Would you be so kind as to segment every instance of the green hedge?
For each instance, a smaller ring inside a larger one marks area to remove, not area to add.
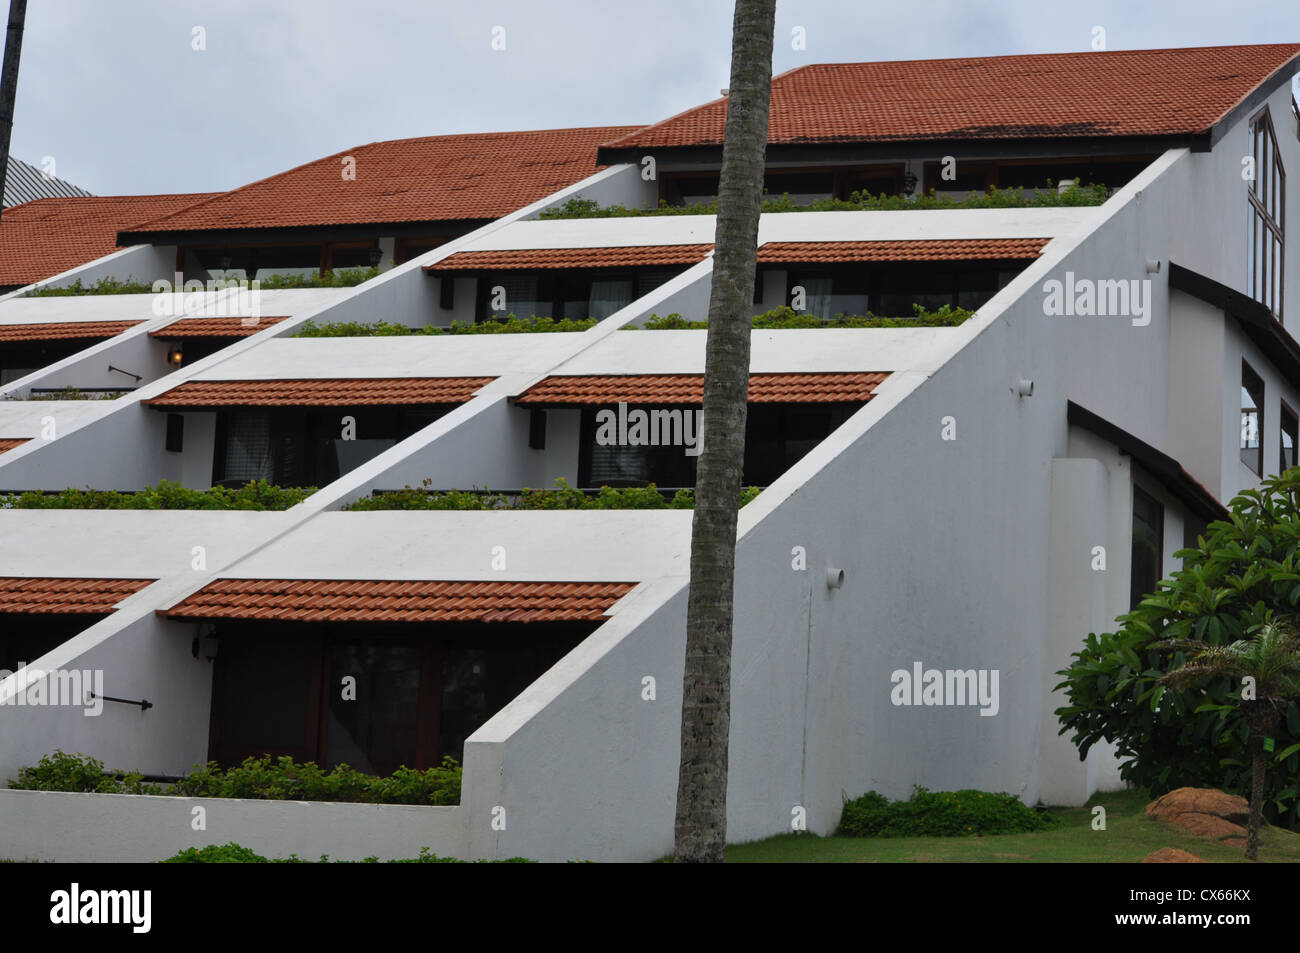
[[[933,792],[917,785],[910,800],[891,802],[879,793],[872,791],[845,803],[837,835],[852,837],[960,836],[1024,833],[1051,829],[1059,824],[1059,819],[1049,813],[1040,813],[1025,805],[1015,795],[990,793],[967,789],[950,792]]]
[[[382,321],[372,323],[344,322],[317,325],[308,319],[293,336],[310,338],[326,337],[409,336],[415,335],[424,336],[563,332],[580,332],[594,326],[597,322],[595,318],[577,319],[557,319],[535,315],[528,318],[518,318],[511,314],[506,321],[487,321],[475,323],[454,322],[446,327],[430,325],[415,327]]]
[[[252,481],[240,488],[214,487],[204,490],[191,489],[163,479],[156,487],[147,486],[139,493],[70,488],[50,495],[35,491],[0,496],[0,508],[29,509],[132,509],[281,511],[295,505],[317,491],[315,487],[281,487],[262,481]]]
[[[352,511],[421,510],[533,510],[620,509],[694,509],[694,490],[680,489],[670,499],[663,496],[653,483],[646,487],[619,488],[601,487],[599,493],[593,495],[569,486],[563,478],[556,478],[556,489],[539,489],[525,488],[519,496],[496,493],[476,493],[454,490],[430,492],[408,486],[395,492],[360,499],[342,508]],[[754,499],[760,491],[758,487],[748,487],[741,490],[739,505],[743,506]]]
[[[223,770],[215,762],[199,767],[173,784],[145,782],[138,773],[117,774],[105,772],[102,761],[57,750],[54,755],[43,757],[37,765],[25,767],[9,783],[10,789],[93,793],[142,794],[187,797],[236,798],[427,805],[453,805],[460,802],[462,768],[453,758],[445,758],[439,766],[424,771],[402,767],[388,777],[370,776],[343,764],[327,772],[313,762],[298,763],[288,756],[248,758],[241,765]]]
[[[1104,184],[1075,185],[1058,192],[1054,187],[1044,190],[990,187],[987,191],[958,199],[932,192],[912,197],[854,191],[848,200],[831,198],[798,205],[786,194],[764,197],[761,210],[766,213],[826,211],[903,210],[1098,206],[1106,201],[1108,190]],[[672,207],[662,200],[657,208],[630,208],[620,205],[602,206],[595,200],[575,198],[556,208],[545,210],[538,215],[542,219],[572,219],[677,215],[716,215],[717,203],[701,203]]]
[[[84,392],[74,386],[67,386],[54,391],[36,394],[29,393],[26,399],[32,401],[96,400],[115,400],[125,395],[128,391]]]
[[[753,329],[876,328],[957,327],[976,314],[973,310],[945,306],[933,311],[928,311],[918,304],[913,304],[913,317],[880,317],[869,313],[862,315],[850,315],[838,314],[828,320],[806,312],[798,312],[789,307],[780,307],[752,317]],[[689,320],[676,313],[665,316],[653,314],[640,326],[626,326],[621,330],[659,330],[708,329],[708,320]]]
[[[279,290],[313,288],[352,287],[370,280],[382,273],[379,267],[358,267],[338,269],[323,274],[318,270],[305,275],[273,274],[257,280],[260,290]],[[40,288],[27,293],[26,297],[48,297],[155,293],[152,282],[139,282],[130,277],[122,281],[113,277],[103,277],[92,285],[84,286],[78,278],[70,286],[59,288]],[[175,290],[183,292],[182,288]]]
[[[311,863],[291,854],[290,858],[271,860],[233,842],[222,845],[211,845],[201,848],[188,848],[161,862],[166,863]],[[387,863],[467,863],[456,858],[442,857],[431,853],[427,847],[422,847],[418,857],[392,860]],[[476,863],[537,863],[521,857],[495,861],[476,861]],[[360,863],[378,863],[378,857],[364,858]],[[328,855],[322,855],[319,863],[330,863]],[[332,861],[332,863],[350,863],[347,861]]]

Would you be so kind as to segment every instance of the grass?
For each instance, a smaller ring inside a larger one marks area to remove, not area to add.
[[[1210,862],[1244,862],[1244,848],[1226,846],[1191,834],[1177,826],[1146,817],[1145,806],[1152,799],[1138,790],[1095,795],[1085,807],[1049,809],[1063,820],[1058,829],[1034,833],[977,837],[840,838],[801,834],[789,834],[727,847],[727,862],[857,863],[862,862],[1124,863],[1139,862],[1151,852],[1164,847],[1179,848]],[[1261,833],[1260,862],[1300,862],[1300,833],[1267,826]],[[1107,830],[1092,831],[1092,806],[1105,806]]]

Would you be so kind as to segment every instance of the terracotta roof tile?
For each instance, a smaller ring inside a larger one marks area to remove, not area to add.
[[[37,200],[4,210],[0,218],[0,286],[31,284],[117,251],[118,232],[142,221],[170,213],[210,198],[217,193],[167,195],[51,198]]]
[[[0,613],[42,614],[47,613],[108,613],[113,611],[117,603],[155,581],[150,579],[55,578],[41,577],[0,577]]]
[[[110,338],[142,322],[137,321],[61,322],[0,325],[0,344],[10,343],[67,340],[90,340]]]
[[[534,622],[602,619],[605,611],[634,587],[632,583],[453,581],[262,580],[218,579],[169,609],[158,610],[158,614],[171,619],[384,622]]]
[[[148,332],[150,337],[177,340],[221,338],[240,338],[250,336],[284,320],[287,316],[253,318],[237,317],[205,317],[183,318],[173,322],[160,329]]]
[[[154,398],[142,400],[145,405],[159,407],[283,406],[314,407],[336,406],[453,404],[468,401],[476,391],[492,381],[490,377],[448,377],[444,378],[391,378],[203,381],[187,381]]]
[[[17,448],[29,440],[31,438],[0,438],[0,453]]]
[[[947,139],[1005,139],[1202,134],[1254,89],[1300,53],[1300,44],[1267,45],[1048,54],[929,60],[808,65],[777,76],[772,83],[769,144]],[[724,97],[608,143],[607,149],[721,145],[728,99]]]
[[[527,406],[592,405],[624,401],[631,404],[696,405],[702,402],[703,374],[663,374],[655,375],[553,376],[542,380],[515,399],[516,403]],[[748,398],[750,403],[806,403],[865,402],[872,398],[874,390],[889,374],[880,372],[826,373],[757,373],[750,376]]]
[[[899,262],[1029,259],[1037,257],[1049,239],[964,239],[928,240],[809,242],[767,242],[758,249],[758,263]]]
[[[691,244],[685,245],[633,246],[615,247],[458,252],[439,262],[425,266],[423,270],[435,272],[477,270],[522,270],[576,268],[605,268],[694,264],[704,259],[712,248],[712,244]]]
[[[137,237],[152,232],[221,230],[486,219],[500,217],[597,172],[596,151],[598,144],[634,131],[637,125],[425,137],[372,143],[323,158],[220,195],[177,214],[163,214],[130,230]],[[343,161],[349,157],[355,160],[355,179],[343,179]]]

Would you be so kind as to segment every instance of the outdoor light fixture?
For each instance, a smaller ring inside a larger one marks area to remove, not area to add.
[[[826,584],[828,589],[837,589],[843,586],[845,575],[844,570],[834,567],[828,566],[826,572]]]
[[[167,360],[168,364],[174,367],[179,367],[183,362],[183,345],[179,342],[173,342],[170,346],[167,355]]]
[[[1146,272],[1149,274],[1159,274],[1161,267],[1161,261],[1157,259],[1146,259]]]
[[[908,195],[913,194],[918,183],[918,179],[915,173],[909,169],[904,173],[903,180],[904,192]]]
[[[209,624],[199,626],[192,640],[191,648],[192,656],[197,660],[201,655],[209,662],[214,661],[218,653],[218,640],[215,634],[215,628]]]
[[[369,248],[369,262],[371,267],[375,267],[379,265],[382,255],[382,250],[378,247]]]
[[[232,259],[230,255],[224,255],[220,257],[220,266],[223,271],[231,269]]]
[[[1033,380],[1021,378],[1017,383],[1016,392],[1019,397],[1028,397],[1033,395],[1034,384]]]

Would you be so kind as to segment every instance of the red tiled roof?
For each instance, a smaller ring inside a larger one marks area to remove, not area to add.
[[[135,236],[156,232],[244,229],[485,219],[500,217],[597,172],[596,151],[598,144],[627,134],[640,127],[620,126],[425,137],[365,144],[219,195],[176,214],[164,214],[128,230]],[[343,178],[347,158],[355,159],[354,178]]]
[[[117,233],[145,220],[168,214],[210,198],[217,193],[167,195],[45,198],[32,201],[5,210],[0,217],[0,286],[31,284],[117,251]]]
[[[522,405],[591,405],[624,401],[631,404],[693,405],[703,403],[703,374],[659,374],[648,375],[551,376],[541,381],[516,398],[515,402]],[[870,400],[876,387],[888,377],[888,373],[876,372],[826,373],[755,373],[750,376],[748,394],[749,403],[806,403],[865,402]]]
[[[0,438],[0,453],[17,448],[26,442],[31,438]]]
[[[117,603],[155,581],[147,579],[54,578],[41,577],[0,577],[0,613],[44,614],[49,613],[108,613],[113,611]]]
[[[1037,257],[1049,239],[966,239],[932,240],[807,242],[767,242],[758,249],[758,263],[902,262],[980,260],[1029,259]]]
[[[36,342],[62,340],[89,340],[110,338],[142,322],[138,321],[88,321],[84,322],[62,322],[0,325],[0,343]]]
[[[148,332],[150,337],[171,340],[206,339],[211,338],[239,338],[253,335],[270,326],[285,320],[287,316],[253,318],[239,317],[205,317],[183,318],[173,322],[160,329]]]
[[[157,610],[158,614],[171,619],[384,622],[534,622],[602,619],[605,611],[634,587],[632,583],[453,581],[263,580],[218,579],[169,609]]]
[[[906,61],[807,65],[773,78],[768,141],[773,144],[950,139],[1005,139],[1199,134],[1205,132],[1252,91],[1300,53],[1300,44],[1265,45],[1050,54]],[[728,99],[724,97],[605,144],[609,149],[721,145]]]
[[[712,244],[691,244],[685,245],[632,246],[616,247],[458,252],[439,262],[424,266],[425,271],[514,270],[577,268],[604,268],[693,264],[702,260],[712,248]]]
[[[462,403],[472,398],[473,393],[495,379],[488,377],[444,377],[431,378],[300,379],[209,381],[187,381],[154,398],[141,401],[146,405],[158,407],[284,406],[309,407],[378,405],[382,406]]]

